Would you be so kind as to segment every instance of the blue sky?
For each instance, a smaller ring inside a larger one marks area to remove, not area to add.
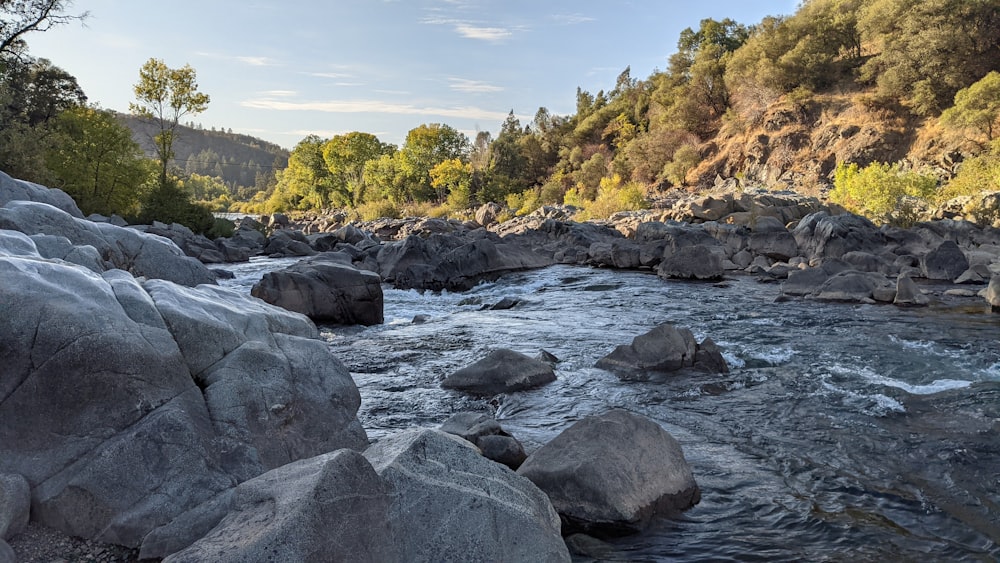
[[[205,127],[231,128],[290,148],[309,133],[327,137],[356,130],[372,133],[384,141],[400,144],[409,130],[425,123],[445,123],[473,137],[478,129],[495,133],[511,109],[526,124],[542,105],[558,116],[574,112],[576,87],[590,91],[611,90],[620,71],[630,65],[633,78],[646,78],[655,68],[665,68],[681,31],[688,26],[697,29],[700,19],[729,17],[743,24],[757,23],[765,16],[794,13],[798,0],[603,1],[535,0],[385,0],[287,1],[173,0],[163,3],[132,0],[76,0],[73,10],[91,12],[84,25],[73,24],[26,36],[32,56],[47,58],[76,77],[91,101],[111,110],[127,111],[140,66],[150,58],[163,59],[170,68],[190,64],[197,72],[200,90],[212,96],[209,110],[191,119]]]

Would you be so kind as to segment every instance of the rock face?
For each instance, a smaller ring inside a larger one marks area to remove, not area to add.
[[[459,390],[486,396],[534,388],[556,380],[552,366],[508,349],[498,349],[491,352],[484,358],[447,376],[441,383],[442,388]]]
[[[0,541],[8,539],[24,530],[28,523],[30,507],[30,488],[28,482],[22,476],[13,474],[0,474]]]
[[[619,409],[579,421],[533,453],[517,471],[537,485],[548,495],[564,522],[564,532],[580,531],[600,535],[614,535],[641,531],[655,515],[683,511],[700,501],[700,492],[678,442],[656,423],[646,418]]]
[[[366,436],[355,416],[361,399],[347,369],[332,356],[308,318],[216,286],[186,288],[164,280],[139,281],[120,269],[98,274],[77,265],[42,258],[21,237],[9,236],[0,248],[16,247],[16,252],[0,251],[0,332],[4,337],[0,357],[0,473],[22,474],[32,486],[32,519],[70,534],[131,547],[140,546],[187,514],[217,498],[238,483],[295,460],[344,447],[359,449],[367,445]],[[191,536],[172,532],[170,540],[145,550],[147,557],[161,557],[186,546],[222,517],[207,509],[199,525],[178,527]]]
[[[284,269],[266,273],[252,288],[251,295],[279,307],[304,314],[317,322],[350,325],[354,324],[373,325],[383,323],[383,295],[380,278],[376,273],[359,270],[350,265],[327,260],[307,260]]]
[[[616,372],[628,378],[645,378],[644,372],[671,372],[689,368],[710,373],[728,373],[728,367],[716,345],[707,337],[699,346],[690,330],[686,328],[678,328],[669,324],[662,324],[642,335],[635,337],[630,345],[620,345],[614,351],[597,362],[596,367]]]
[[[560,533],[559,517],[546,495],[528,480],[501,466],[480,456],[472,445],[459,438],[434,430],[416,430],[381,440],[364,452],[376,472],[392,486],[392,502],[389,509],[389,525],[393,532],[392,540],[404,561],[569,561],[569,555]]]
[[[954,281],[969,268],[969,263],[965,255],[954,241],[945,240],[937,248],[926,254],[921,261],[921,266],[926,279]]]
[[[722,279],[724,272],[721,258],[703,245],[695,245],[681,248],[665,256],[659,266],[657,273],[660,277],[665,278],[716,281]]]
[[[77,247],[91,246],[109,268],[119,268],[138,276],[170,280],[183,285],[214,284],[216,279],[207,268],[193,258],[185,256],[181,250],[168,239],[105,223],[95,223],[75,217],[64,211],[47,204],[27,201],[12,201],[0,208],[0,228],[18,231],[28,235],[46,235],[64,237]]]
[[[236,488],[229,513],[211,532],[191,546],[165,559],[165,563],[197,563],[205,561],[241,563],[277,561],[343,561],[376,562],[402,560],[394,544],[388,514],[391,488],[375,472],[368,461],[359,452],[344,449],[289,464],[242,483]]]

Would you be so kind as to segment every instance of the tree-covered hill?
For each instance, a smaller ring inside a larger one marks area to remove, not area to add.
[[[237,199],[247,199],[266,184],[268,178],[277,170],[287,167],[289,152],[276,144],[248,135],[234,133],[230,130],[205,129],[192,123],[178,126],[177,137],[174,147],[173,166],[186,173],[220,179]],[[154,138],[158,131],[155,124],[127,114],[118,114],[119,119],[132,131],[134,139],[149,157],[155,157]]]

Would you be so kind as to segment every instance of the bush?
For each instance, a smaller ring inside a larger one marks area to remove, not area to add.
[[[141,203],[141,209],[137,218],[132,222],[140,224],[149,224],[155,221],[169,224],[178,223],[186,226],[196,233],[203,234],[207,232],[213,227],[215,219],[208,208],[192,201],[190,195],[178,183],[176,179],[171,178],[164,184],[153,188]]]
[[[363,221],[374,221],[381,218],[391,218],[393,219],[400,218],[400,210],[394,203],[388,200],[378,200],[361,204],[354,209],[354,214]]]
[[[688,172],[698,165],[701,160],[700,154],[697,148],[689,144],[685,144],[678,149],[675,153],[672,160],[666,164],[663,170],[663,178],[671,183],[672,185],[679,186],[684,184]]]
[[[977,195],[983,192],[989,192],[1000,191],[1000,139],[992,143],[988,151],[977,156],[965,160],[960,166],[956,175],[944,187],[937,198],[939,202],[946,201],[955,197]]]
[[[834,188],[830,193],[830,199],[854,213],[866,216],[876,222],[904,225],[915,221],[915,204],[927,201],[935,192],[938,180],[933,176],[903,169],[902,164],[873,163],[861,170],[856,163],[846,164],[841,163],[835,171]]]
[[[594,201],[583,202],[583,212],[581,216],[584,219],[605,219],[618,212],[638,210],[648,207],[645,197],[645,189],[641,184],[634,182],[628,182],[623,184],[620,176],[616,175],[611,178],[605,178],[601,180],[597,196]]]

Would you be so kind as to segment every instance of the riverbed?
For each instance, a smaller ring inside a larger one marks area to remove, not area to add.
[[[987,313],[983,300],[949,301],[922,308],[777,300],[780,286],[740,275],[716,284],[664,281],[649,273],[559,266],[508,275],[459,294],[385,289],[385,324],[371,327],[320,326],[322,336],[353,374],[363,398],[358,416],[373,441],[397,429],[437,426],[453,413],[468,410],[491,413],[531,451],[583,417],[619,407],[653,418],[679,440],[702,491],[702,502],[677,519],[662,520],[645,533],[611,541],[602,558],[635,561],[776,561],[997,560],[1000,548],[1000,315]],[[732,371],[726,375],[678,374],[646,382],[624,382],[612,373],[592,367],[599,358],[662,322],[690,328],[699,340],[709,337],[719,345]],[[440,379],[500,346],[534,356],[542,349],[558,357],[557,381],[539,389],[482,399],[439,388]],[[237,276],[224,284],[247,291],[263,272],[292,261],[256,261],[231,268]],[[507,296],[519,302],[512,310],[489,309]]]

